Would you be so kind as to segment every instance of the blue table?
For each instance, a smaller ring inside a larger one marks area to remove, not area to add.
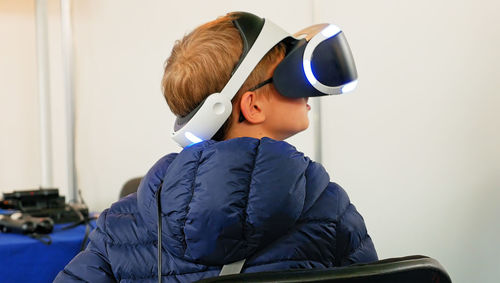
[[[0,282],[4,283],[17,282],[52,282],[55,277],[64,267],[80,250],[82,242],[84,239],[86,227],[82,225],[66,230],[62,230],[63,227],[70,225],[70,223],[66,224],[55,224],[53,233],[49,234],[52,242],[49,246],[40,241],[25,235],[6,233],[0,233]],[[95,221],[92,220],[90,230],[95,226]]]

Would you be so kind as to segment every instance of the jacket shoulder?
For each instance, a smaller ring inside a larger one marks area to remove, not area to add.
[[[315,221],[319,220],[339,222],[340,220],[348,210],[350,204],[350,200],[345,190],[339,185],[333,182],[328,181],[325,187],[317,192],[313,201],[308,205],[308,209],[305,209],[302,218],[301,216],[301,221]]]
[[[335,215],[336,219],[336,232],[337,236],[336,261],[335,265],[342,266],[358,263],[366,263],[378,260],[378,257],[372,240],[368,233],[363,216],[358,212],[354,204],[352,204],[346,191],[336,183],[330,183],[326,192],[334,195],[336,199],[337,207]]]

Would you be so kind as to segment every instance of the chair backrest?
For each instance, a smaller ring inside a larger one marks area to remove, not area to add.
[[[120,192],[119,199],[123,198],[123,197],[128,195],[137,191],[140,183],[142,179],[142,177],[137,177],[129,180],[124,184]]]
[[[445,270],[437,260],[424,256],[407,256],[407,257],[387,259],[367,264],[357,264],[340,268],[299,270],[276,271],[253,273],[246,273],[208,278],[197,282],[341,282],[356,283],[363,282],[386,283],[400,282],[409,283],[451,283],[451,279]]]

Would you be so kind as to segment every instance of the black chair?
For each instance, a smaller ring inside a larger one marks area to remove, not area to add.
[[[140,183],[142,179],[142,177],[137,177],[127,181],[123,186],[120,192],[119,199],[120,199],[128,195],[137,191]]]
[[[445,270],[437,260],[424,256],[417,255],[398,258],[387,259],[367,264],[356,264],[350,266],[330,269],[274,271],[254,273],[246,273],[208,278],[196,282],[293,282],[341,282],[356,283],[363,282],[386,283],[400,282],[405,283],[423,283],[427,282],[438,283],[451,283],[451,279]]]

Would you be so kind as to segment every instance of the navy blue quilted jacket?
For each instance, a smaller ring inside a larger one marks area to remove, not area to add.
[[[351,203],[345,191],[337,184],[330,182],[328,174],[321,165],[310,160],[288,143],[269,139],[239,138],[221,142],[207,141],[184,149],[181,153],[168,155],[159,160],[149,171],[139,186],[138,192],[120,200],[102,213],[92,234],[87,249],[76,256],[56,278],[56,282],[86,281],[91,282],[157,282],[157,250],[158,208],[155,196],[161,186],[162,254],[162,274],[164,282],[189,282],[208,277],[217,276],[224,264],[246,259],[242,272],[256,272],[272,270],[326,268],[375,261],[377,257],[372,241],[368,234],[362,217]]]

